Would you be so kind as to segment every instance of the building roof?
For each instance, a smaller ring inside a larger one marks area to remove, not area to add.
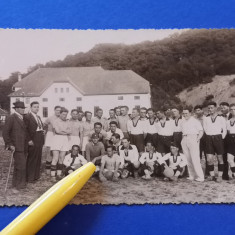
[[[8,112],[7,111],[0,108],[0,115],[8,115]]]
[[[54,83],[59,82],[68,82],[74,86],[81,94],[86,95],[96,95],[119,94],[145,94],[150,92],[149,82],[131,70],[105,70],[101,67],[65,67],[61,68],[40,68],[27,76],[17,83],[12,87],[21,88],[8,96],[27,96],[32,97],[37,96],[41,96],[42,93]]]

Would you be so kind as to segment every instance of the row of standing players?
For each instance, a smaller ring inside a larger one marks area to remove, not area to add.
[[[215,102],[210,102],[207,107],[209,115],[204,115],[202,106],[194,106],[194,114],[190,107],[185,107],[181,110],[176,107],[171,109],[155,111],[150,108],[133,109],[131,115],[128,115],[129,108],[125,106],[109,110],[109,118],[103,118],[103,109],[98,109],[93,119],[91,112],[83,112],[75,109],[71,111],[71,118],[67,120],[68,110],[59,106],[55,106],[55,114],[43,123],[37,113],[39,109],[39,103],[34,101],[31,105],[31,111],[22,118],[26,129],[27,143],[26,178],[28,182],[34,182],[39,179],[43,144],[47,147],[46,169],[51,175],[53,180],[59,179],[64,171],[65,175],[81,165],[86,161],[92,161],[101,167],[99,175],[101,179],[105,179],[103,172],[110,171],[116,180],[119,176],[124,178],[132,174],[136,176],[138,171],[145,179],[158,172],[163,173],[173,179],[177,178],[184,170],[186,161],[190,180],[205,181],[200,161],[203,152],[206,158],[206,172],[208,180],[215,180],[219,182],[223,179],[228,180],[228,163],[233,174],[235,174],[234,158],[235,154],[235,104],[220,103],[221,113],[217,114],[217,106]],[[218,160],[218,177],[215,179],[214,166],[214,154]],[[6,127],[3,135],[7,147],[11,145]],[[120,156],[111,159],[118,159],[118,164],[110,160],[110,155]],[[165,157],[165,164],[161,163],[160,156]],[[82,150],[82,155],[73,153]],[[175,172],[168,171],[170,166]],[[131,154],[136,147],[135,154]],[[45,144],[43,139],[46,133]],[[9,120],[5,126],[9,126]],[[104,150],[106,146],[107,156]]]

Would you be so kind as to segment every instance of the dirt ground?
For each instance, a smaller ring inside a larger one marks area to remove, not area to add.
[[[146,181],[140,178],[136,179],[130,177],[130,178],[116,182],[109,182],[101,183],[96,178],[92,178],[84,187],[76,197],[72,200],[71,204],[144,204],[146,203],[153,204],[164,203],[162,204],[171,203],[228,203],[235,202],[235,182],[229,181],[223,181],[222,183],[210,182],[192,182],[185,179],[181,179],[177,182],[166,182],[161,179],[155,178],[149,181]],[[10,154],[4,150],[2,139],[0,139],[0,205],[16,206],[29,205],[44,193],[48,189],[53,185],[49,176],[46,175],[45,170],[45,160],[43,157],[42,172],[40,180],[34,184],[28,184],[26,189],[22,191],[20,195],[13,195],[9,188],[5,196],[4,193],[4,189],[10,161]],[[11,187],[12,171],[11,173],[9,185]]]

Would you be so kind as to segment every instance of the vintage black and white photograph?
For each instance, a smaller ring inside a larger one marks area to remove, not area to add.
[[[96,170],[92,177],[71,203],[76,204],[128,204],[231,203],[235,201],[235,29],[195,29],[141,30],[46,30],[0,29],[0,205],[30,205],[52,186],[88,162],[95,163]]]

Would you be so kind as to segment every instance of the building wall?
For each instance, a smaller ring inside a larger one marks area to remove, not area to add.
[[[136,106],[144,107],[148,108],[151,107],[150,94],[139,94],[117,95],[104,95],[84,96],[74,88],[71,84],[67,83],[55,83],[49,87],[40,97],[28,97],[20,98],[21,101],[24,101],[26,106],[29,107],[31,102],[36,101],[40,102],[40,109],[39,114],[43,119],[43,108],[48,108],[48,116],[52,115],[54,111],[53,111],[55,106],[58,105],[65,107],[70,111],[75,108],[80,107],[84,111],[90,111],[94,114],[95,107],[101,107],[104,111],[104,116],[108,117],[108,110],[117,106],[126,105],[130,108],[130,110]],[[11,106],[19,97],[11,97]],[[136,95],[138,98],[137,100],[135,97]],[[28,110],[26,108],[26,113]]]

